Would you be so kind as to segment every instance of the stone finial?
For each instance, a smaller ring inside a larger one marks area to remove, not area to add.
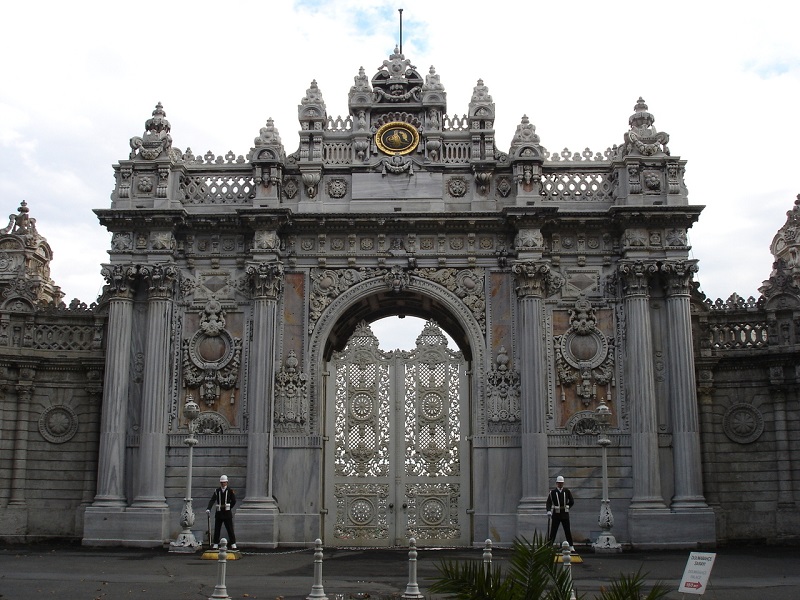
[[[423,91],[444,90],[444,87],[440,80],[440,76],[436,72],[434,66],[430,66],[429,73],[430,74],[426,75],[425,83],[423,86]]]
[[[634,107],[634,112],[629,119],[630,130],[624,136],[625,143],[620,147],[619,152],[620,158],[629,155],[647,156],[664,155],[670,156],[670,152],[668,147],[669,135],[664,132],[658,132],[653,125],[655,118],[648,110],[648,106],[640,96]]]
[[[152,117],[145,122],[145,131],[142,137],[136,136],[130,139],[130,146],[132,150],[129,158],[132,160],[138,157],[147,160],[154,160],[160,157],[164,152],[168,153],[172,147],[172,139],[170,135],[170,131],[171,127],[162,105],[159,101],[152,113]]]
[[[301,105],[319,105],[325,108],[325,104],[322,95],[321,91],[319,88],[316,80],[312,80],[310,86],[306,92],[306,96],[301,101]]]
[[[476,86],[474,87],[472,99],[472,103],[489,103],[493,102],[491,95],[489,94],[489,90],[482,79],[478,79]]]
[[[369,79],[366,75],[363,66],[359,68],[359,73],[354,79],[354,85],[351,87],[350,92],[351,94],[364,91],[371,92],[371,87],[369,81]]]
[[[0,293],[4,299],[15,297],[23,298],[34,304],[44,305],[61,303],[64,295],[59,288],[50,277],[50,264],[53,254],[47,240],[36,230],[36,219],[31,217],[27,202],[22,200],[16,214],[10,214],[8,226],[0,230],[0,236],[15,236],[18,241],[5,247],[4,254],[5,265],[0,274]]]
[[[273,146],[277,145],[282,147],[281,138],[272,118],[268,118],[265,126],[260,129],[259,136],[254,139],[254,146]]]

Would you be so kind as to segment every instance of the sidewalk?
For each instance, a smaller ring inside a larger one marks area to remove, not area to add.
[[[218,561],[200,559],[200,555],[169,554],[166,550],[86,548],[75,545],[32,545],[28,546],[0,546],[0,600],[56,599],[85,600],[201,600],[212,596],[217,581]],[[706,594],[693,597],[717,600],[748,600],[759,597],[774,600],[794,600],[800,598],[800,547],[749,546],[719,548]],[[343,600],[367,598],[374,600],[402,595],[408,582],[408,551],[403,549],[324,549],[323,584],[326,595],[333,600],[341,593]],[[302,600],[310,594],[313,583],[314,558],[313,549],[283,550],[249,553],[244,549],[242,559],[227,562],[226,589],[231,598]],[[576,592],[591,600],[598,589],[620,573],[633,573],[642,568],[649,581],[661,580],[673,590],[666,598],[691,600],[693,595],[680,595],[677,590],[690,551],[648,552],[628,552],[616,555],[596,555],[578,546],[583,563],[572,566]],[[420,590],[426,596],[430,578],[437,574],[436,565],[441,560],[481,560],[482,549],[435,550],[419,549],[418,554],[418,582]],[[503,564],[508,556],[507,550],[494,549],[494,564]]]

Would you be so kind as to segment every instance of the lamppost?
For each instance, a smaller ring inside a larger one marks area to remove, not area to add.
[[[602,449],[602,497],[598,522],[602,530],[600,536],[593,544],[594,552],[620,552],[622,548],[611,532],[613,525],[613,516],[611,511],[608,488],[607,449],[611,442],[607,434],[612,414],[602,398],[595,414],[599,428],[598,443]]]
[[[187,419],[189,436],[183,441],[188,447],[188,462],[187,485],[183,508],[181,513],[180,524],[183,529],[176,540],[170,543],[169,552],[188,553],[194,553],[200,546],[190,528],[196,519],[193,511],[191,494],[192,488],[193,447],[199,442],[195,436],[197,427],[196,420],[200,413],[199,405],[193,401],[193,397],[189,394],[183,409],[183,415]]]

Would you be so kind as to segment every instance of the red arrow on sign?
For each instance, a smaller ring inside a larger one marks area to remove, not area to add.
[[[683,587],[689,588],[700,589],[703,585],[699,582],[686,582]]]

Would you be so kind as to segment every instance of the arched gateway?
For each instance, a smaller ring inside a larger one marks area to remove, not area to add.
[[[567,477],[578,501],[572,520],[576,541],[595,539],[602,488],[596,412],[602,401],[611,408],[609,467],[617,540],[646,545],[692,545],[715,540],[714,513],[704,502],[690,312],[691,281],[697,265],[688,258],[687,232],[702,209],[688,204],[683,161],[671,155],[643,100],[637,102],[620,145],[601,153],[547,153],[528,118],[523,116],[507,153],[496,149],[494,129],[495,104],[480,79],[463,117],[448,115],[445,89],[433,67],[424,77],[396,50],[370,80],[361,68],[349,93],[349,116],[331,119],[315,81],[299,104],[300,147],[287,156],[273,121],[268,119],[247,156],[199,156],[173,148],[169,122],[160,103],[118,166],[111,208],[95,211],[113,235],[102,303],[108,310],[97,494],[84,514],[84,544],[158,545],[177,536],[184,493],[187,421],[181,409],[190,396],[201,406],[193,482],[198,506],[223,471],[241,499],[236,516],[241,547],[304,546],[321,536],[328,545],[403,545],[412,534],[423,544],[471,545],[491,538],[502,545],[546,527],[545,496],[555,474]],[[368,325],[386,315],[413,315],[431,321],[412,352],[379,352]],[[455,340],[457,348],[443,346],[439,327]]]

